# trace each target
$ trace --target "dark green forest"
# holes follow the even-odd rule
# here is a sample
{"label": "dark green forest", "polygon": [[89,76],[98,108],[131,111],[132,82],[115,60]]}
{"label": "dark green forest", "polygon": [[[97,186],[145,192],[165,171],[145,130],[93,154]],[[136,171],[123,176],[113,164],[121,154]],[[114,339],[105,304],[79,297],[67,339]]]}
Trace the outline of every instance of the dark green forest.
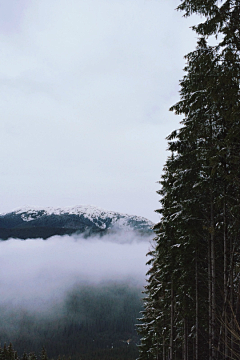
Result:
{"label": "dark green forest", "polygon": [[67,293],[61,304],[54,307],[47,312],[42,311],[38,314],[34,311],[18,308],[13,308],[8,304],[0,308],[0,343],[2,347],[0,351],[0,359],[9,360],[14,359],[4,351],[4,343],[6,350],[11,342],[20,359],[27,354],[29,360],[33,353],[41,358],[41,354],[43,347],[49,359],[66,358],[87,360],[94,359],[135,359],[138,353],[137,346],[139,338],[136,332],[136,320],[142,307],[142,289],[129,284],[113,283],[103,283],[95,286],[83,285],[77,286]]}
{"label": "dark green forest", "polygon": [[139,330],[141,337],[139,360],[167,359],[204,360],[240,359],[240,166],[240,0],[186,0],[181,2],[178,8],[186,17],[195,14],[199,15],[197,24],[193,28],[198,38],[196,49],[185,56],[186,63],[184,76],[180,83],[180,101],[169,109],[182,116],[181,127],[167,137],[169,154],[160,183],[161,208],[157,210],[162,219],[155,227],[155,249],[149,253],[149,277],[145,292],[145,303]]}

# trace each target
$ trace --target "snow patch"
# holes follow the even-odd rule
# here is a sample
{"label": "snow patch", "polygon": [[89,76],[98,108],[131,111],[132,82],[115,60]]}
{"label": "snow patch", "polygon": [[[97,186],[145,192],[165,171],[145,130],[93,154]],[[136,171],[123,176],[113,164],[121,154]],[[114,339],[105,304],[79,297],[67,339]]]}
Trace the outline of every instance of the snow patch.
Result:
{"label": "snow patch", "polygon": [[23,221],[30,222],[28,221],[33,221],[43,216],[56,215],[71,215],[82,216],[87,219],[93,222],[97,226],[101,229],[107,229],[106,220],[110,220],[109,228],[117,228],[119,229],[128,227],[132,229],[131,223],[136,222],[140,224],[144,222],[144,226],[152,227],[153,223],[147,219],[139,216],[125,214],[119,213],[112,211],[107,211],[98,207],[90,205],[80,205],[73,207],[59,208],[45,207],[47,208],[27,207],[19,209],[12,212],[12,214],[20,214]]}

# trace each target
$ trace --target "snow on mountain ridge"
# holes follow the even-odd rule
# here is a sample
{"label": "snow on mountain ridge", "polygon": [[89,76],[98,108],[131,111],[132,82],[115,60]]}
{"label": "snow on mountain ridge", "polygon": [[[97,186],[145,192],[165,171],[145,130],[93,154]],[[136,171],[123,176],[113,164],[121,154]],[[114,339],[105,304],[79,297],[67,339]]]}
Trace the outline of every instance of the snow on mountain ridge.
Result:
{"label": "snow on mountain ridge", "polygon": [[90,206],[83,205],[79,206],[62,208],[56,208],[48,207],[44,208],[36,207],[24,207],[5,214],[0,214],[0,240],[6,240],[10,238],[26,239],[31,238],[40,238],[47,239],[55,235],[71,235],[75,233],[82,234],[87,238],[92,235],[100,234],[102,236],[105,234],[122,232],[137,232],[143,236],[151,234],[153,227],[153,223],[145,218],[139,216],[124,214],[112,211],[106,211],[95,206]]}
{"label": "snow on mountain ridge", "polygon": [[[97,218],[98,219],[105,220],[110,218],[112,225],[116,225],[118,227],[123,227],[128,225],[129,220],[140,222],[144,221],[150,226],[154,225],[151,221],[143,217],[132,215],[125,214],[112,211],[107,211],[98,207],[90,205],[80,205],[73,207],[58,208],[48,207],[44,208],[36,207],[26,207],[14,210],[12,213],[21,214],[22,220],[27,222],[35,220],[43,216],[54,215],[65,215],[63,214],[83,216],[91,221]],[[107,224],[103,223],[102,224],[98,224],[99,228],[105,228]],[[0,215],[5,215],[4,213]]]}

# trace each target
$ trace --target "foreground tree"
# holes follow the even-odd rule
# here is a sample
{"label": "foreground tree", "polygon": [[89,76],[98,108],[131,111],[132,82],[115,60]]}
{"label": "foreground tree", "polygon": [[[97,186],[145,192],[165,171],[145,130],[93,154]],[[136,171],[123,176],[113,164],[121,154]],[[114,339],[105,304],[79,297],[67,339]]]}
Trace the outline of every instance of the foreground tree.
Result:
{"label": "foreground tree", "polygon": [[[240,213],[240,168],[240,99],[239,82],[240,78],[239,55],[239,33],[240,17],[235,16],[239,13],[239,1],[223,1],[218,8],[218,1],[186,0],[179,7],[187,16],[194,12],[205,16],[207,20],[194,28],[200,36],[196,50],[186,56],[185,76],[181,82],[181,100],[171,108],[175,113],[184,115],[181,128],[168,137],[171,155],[166,163],[159,193],[161,197],[161,222],[155,226],[156,238],[156,248],[151,254],[149,278],[146,288],[145,309],[139,331],[143,338],[138,359],[210,359],[239,359],[239,345],[234,340],[239,329],[236,325],[236,319],[240,318],[240,293],[239,289],[240,249],[239,237]],[[209,46],[207,42],[208,36],[222,34],[221,40],[216,46]]]}

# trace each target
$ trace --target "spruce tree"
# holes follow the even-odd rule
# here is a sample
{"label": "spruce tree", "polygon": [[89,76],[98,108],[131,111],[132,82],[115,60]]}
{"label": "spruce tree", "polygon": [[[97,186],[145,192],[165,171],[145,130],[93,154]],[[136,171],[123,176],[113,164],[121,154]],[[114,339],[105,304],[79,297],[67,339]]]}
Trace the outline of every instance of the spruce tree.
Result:
{"label": "spruce tree", "polygon": [[[185,11],[185,17],[194,12],[205,16],[205,22],[193,28],[200,36],[196,50],[186,56],[185,76],[181,82],[180,101],[170,109],[184,116],[181,128],[173,132],[168,138],[171,155],[166,162],[159,192],[161,196],[160,223],[155,226],[156,238],[156,249],[151,254],[150,267],[140,334],[144,340],[140,346],[140,359],[225,359],[239,359],[239,349],[234,340],[233,334],[237,333],[236,319],[240,319],[239,253],[240,247],[239,241],[240,173],[239,169],[240,157],[240,140],[239,57],[239,30],[238,1],[225,2],[209,1],[183,1],[178,9]],[[213,34],[222,34],[221,41],[215,46],[208,46],[207,37]]]}

